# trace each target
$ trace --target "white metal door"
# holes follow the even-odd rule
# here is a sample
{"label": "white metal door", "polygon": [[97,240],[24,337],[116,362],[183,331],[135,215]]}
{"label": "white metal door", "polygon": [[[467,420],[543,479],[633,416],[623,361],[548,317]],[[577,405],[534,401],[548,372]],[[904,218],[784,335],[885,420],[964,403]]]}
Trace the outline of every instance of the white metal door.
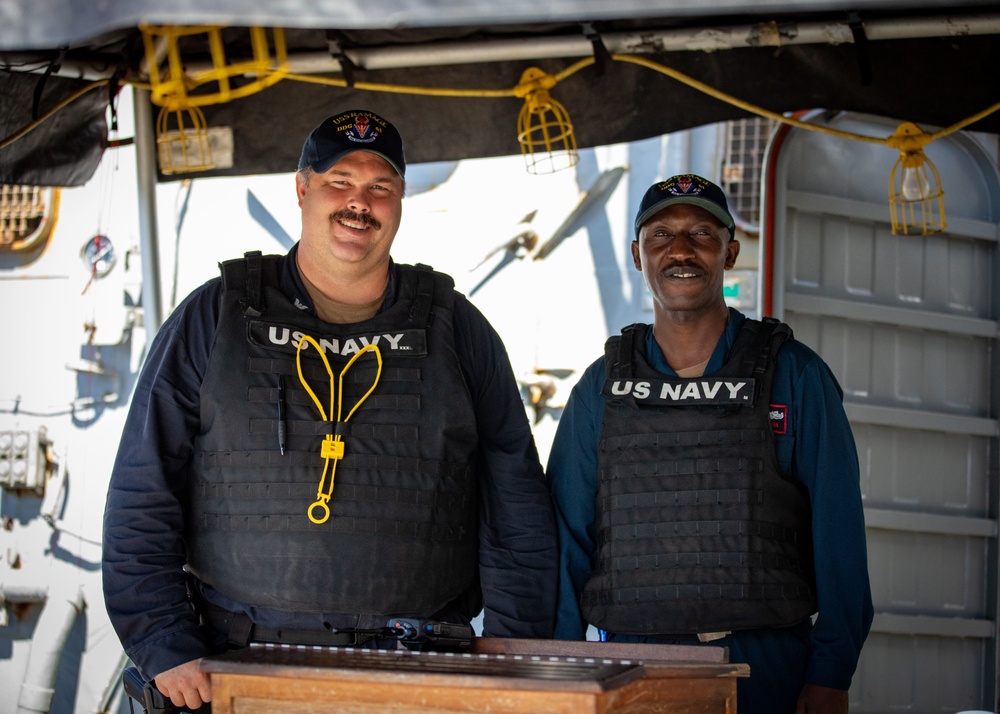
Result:
{"label": "white metal door", "polygon": [[[851,691],[852,712],[934,714],[973,709],[997,710],[997,397],[992,387],[997,378],[998,301],[997,296],[1000,195],[996,166],[996,137],[957,133],[931,143],[924,151],[939,169],[945,194],[947,231],[937,235],[898,236],[891,233],[887,186],[896,150],[801,129],[782,127],[770,144],[765,172],[762,274],[764,308],[793,326],[796,337],[820,352],[839,380],[859,450],[875,617]],[[900,122],[856,115],[814,113],[808,122],[878,138],[889,136]]]}

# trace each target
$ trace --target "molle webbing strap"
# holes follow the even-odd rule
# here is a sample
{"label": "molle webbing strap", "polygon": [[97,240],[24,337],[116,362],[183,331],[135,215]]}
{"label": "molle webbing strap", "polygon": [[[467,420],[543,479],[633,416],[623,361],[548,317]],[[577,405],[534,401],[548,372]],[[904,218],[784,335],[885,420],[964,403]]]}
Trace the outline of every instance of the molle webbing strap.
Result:
{"label": "molle webbing strap", "polygon": [[[622,329],[620,336],[611,338],[606,344],[605,361],[608,381],[621,378],[634,376],[635,348],[640,334],[644,335],[643,324],[632,324]],[[638,406],[635,399],[630,393],[621,400],[633,407]]]}
{"label": "molle webbing strap", "polygon": [[769,360],[773,358],[781,344],[792,335],[790,328],[774,318],[765,317],[761,322],[749,320],[745,321],[732,351],[735,355],[741,353],[744,355],[739,374],[747,376],[752,376],[759,379],[766,371]]}
{"label": "molle webbing strap", "polygon": [[[419,440],[419,429],[412,425],[398,425],[354,424],[350,422],[336,422],[312,420],[293,420],[287,420],[286,429],[288,435],[313,436],[324,436],[329,434],[371,439],[386,439],[392,442],[415,442]],[[278,422],[274,419],[250,419],[249,434],[276,435]]]}
{"label": "molle webbing strap", "polygon": [[[764,348],[776,323],[770,324],[763,323],[752,320],[745,320],[732,347],[731,353],[743,355],[736,374],[747,376],[760,376],[767,363],[766,357],[770,354]],[[763,352],[764,359],[760,360]]]}
{"label": "molle webbing strap", "polygon": [[434,295],[434,282],[432,274],[426,270],[417,271],[418,281],[416,293],[408,318],[409,324],[419,327],[427,326]]}
{"label": "molle webbing strap", "polygon": [[622,328],[622,333],[618,340],[618,353],[614,357],[614,363],[608,366],[608,379],[614,379],[620,377],[632,377],[635,373],[635,355],[639,340],[645,338],[646,334],[645,329],[646,325],[636,323]]}
{"label": "molle webbing strap", "polygon": [[780,322],[771,317],[764,320],[769,322],[773,321],[775,325],[771,335],[770,348],[770,357],[776,357],[778,350],[784,342],[793,338],[794,334],[792,329],[789,325]]}
{"label": "molle webbing strap", "polygon": [[[358,516],[337,514],[324,524],[324,531],[328,534],[337,533],[367,536],[388,536],[423,542],[469,542],[477,534],[460,524],[434,523],[429,517],[416,520],[405,520],[400,517],[381,520]],[[282,533],[299,532],[314,532],[316,526],[300,514],[274,514],[266,516],[241,514],[205,514],[200,517],[200,526],[224,532]]]}
{"label": "molle webbing strap", "polygon": [[265,261],[260,251],[251,251],[246,253],[242,259],[229,260],[220,264],[220,268],[224,290],[233,291],[240,295],[239,304],[245,315],[249,317],[258,317],[263,313],[264,307],[262,288],[262,274],[265,269],[275,274],[277,261],[272,256]]}
{"label": "molle webbing strap", "polygon": [[[248,368],[251,373],[281,374],[298,379],[294,359],[262,357],[251,357],[248,362]],[[391,367],[383,366],[379,382],[416,382],[421,380],[421,371],[419,367]],[[363,364],[348,372],[344,379],[348,383],[363,383],[370,384],[371,378],[367,372],[375,370],[367,370]],[[322,364],[310,362],[302,365],[302,372],[308,379],[325,379],[328,375]],[[291,395],[300,390],[289,389],[289,399],[294,399]],[[302,403],[307,404],[312,403],[303,398]]]}
{"label": "molle webbing strap", "polygon": [[775,357],[778,349],[785,340],[791,337],[792,333],[790,328],[774,318],[764,317],[761,323],[760,332],[754,347],[758,354],[753,370],[755,377],[762,377],[767,369],[768,362]]}
{"label": "molle webbing strap", "polygon": [[630,376],[634,374],[634,367],[633,362],[636,351],[638,339],[645,334],[643,329],[644,325],[634,324],[623,329],[619,344],[616,374],[615,376]]}
{"label": "molle webbing strap", "polygon": [[761,321],[745,320],[732,349],[732,354],[743,354],[737,374],[753,378],[756,388],[752,401],[756,403],[757,393],[764,384],[763,379],[769,363],[775,356],[779,347],[791,336],[791,329],[774,318],[766,317]]}
{"label": "molle webbing strap", "polygon": [[262,255],[260,251],[245,252],[246,270],[245,296],[241,302],[246,316],[253,317],[258,317],[262,314],[264,309],[261,282],[261,259]]}

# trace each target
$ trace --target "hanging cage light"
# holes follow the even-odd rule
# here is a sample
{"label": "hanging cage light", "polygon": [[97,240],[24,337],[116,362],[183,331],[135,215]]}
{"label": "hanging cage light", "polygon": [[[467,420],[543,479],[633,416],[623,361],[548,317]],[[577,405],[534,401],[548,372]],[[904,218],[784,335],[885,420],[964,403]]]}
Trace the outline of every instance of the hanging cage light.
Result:
{"label": "hanging cage light", "polygon": [[923,151],[923,147],[931,142],[931,136],[921,131],[914,123],[906,122],[899,126],[887,142],[890,147],[898,149],[900,154],[890,174],[888,186],[892,228],[892,233],[906,235],[922,234],[927,235],[940,232],[947,229],[943,199],[944,194],[937,169]]}
{"label": "hanging cage light", "polygon": [[533,67],[525,70],[518,85],[514,88],[515,95],[526,99],[518,116],[517,137],[529,174],[546,174],[572,167],[578,162],[579,156],[572,123],[564,106],[551,97],[550,90],[558,80],[538,68]]}
{"label": "hanging cage light", "polygon": [[163,106],[158,115],[156,129],[156,139],[160,171],[166,175],[178,173],[205,171],[212,169],[216,164],[212,154],[207,123],[203,113],[199,108],[193,107],[172,109]]}

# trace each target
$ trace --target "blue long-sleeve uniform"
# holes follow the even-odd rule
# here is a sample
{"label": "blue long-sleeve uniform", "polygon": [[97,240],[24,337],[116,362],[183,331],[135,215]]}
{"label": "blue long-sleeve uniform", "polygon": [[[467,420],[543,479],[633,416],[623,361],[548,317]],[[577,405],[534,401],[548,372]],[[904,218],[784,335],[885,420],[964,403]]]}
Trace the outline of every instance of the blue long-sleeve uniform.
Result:
{"label": "blue long-sleeve uniform", "polygon": [[[785,410],[774,426],[774,443],[782,476],[800,481],[808,491],[811,507],[819,612],[812,627],[808,621],[797,627],[737,632],[710,644],[730,647],[731,661],[751,664],[751,681],[738,682],[740,714],[794,712],[795,700],[804,682],[848,690],[873,617],[856,447],[842,404],[842,392],[829,368],[813,350],[791,339],[779,350],[770,403]],[[583,639],[587,627],[580,610],[580,596],[590,575],[595,548],[595,500],[597,492],[597,452],[603,421],[605,401],[599,394],[607,376],[603,356],[589,367],[574,388],[560,421],[547,466],[547,476],[555,501],[560,537],[560,586],[555,637],[562,639]],[[729,323],[704,370],[708,376],[724,367],[745,316],[731,308]],[[645,352],[650,365],[667,376],[675,376],[649,329]],[[621,640],[669,642],[658,638],[617,637]]]}
{"label": "blue long-sleeve uniform", "polygon": [[[111,479],[105,513],[103,573],[106,606],[126,652],[147,679],[182,663],[213,653],[213,644],[206,640],[189,604],[184,541],[184,495],[195,436],[201,428],[199,394],[220,312],[221,279],[215,278],[193,292],[164,323],[154,341],[137,384]],[[461,368],[474,404],[479,438],[477,469],[480,481],[480,578],[484,596],[484,634],[491,636],[550,637],[552,632],[557,580],[556,528],[550,499],[527,418],[503,343],[483,315],[461,295],[457,295],[454,314],[456,347]],[[197,582],[201,597],[232,611],[246,611],[258,625],[319,630],[330,617],[325,613],[296,614],[246,606],[228,599]],[[284,260],[280,290],[302,310],[314,311],[295,264],[295,247]],[[394,267],[390,267],[390,285],[382,310],[395,303]]]}

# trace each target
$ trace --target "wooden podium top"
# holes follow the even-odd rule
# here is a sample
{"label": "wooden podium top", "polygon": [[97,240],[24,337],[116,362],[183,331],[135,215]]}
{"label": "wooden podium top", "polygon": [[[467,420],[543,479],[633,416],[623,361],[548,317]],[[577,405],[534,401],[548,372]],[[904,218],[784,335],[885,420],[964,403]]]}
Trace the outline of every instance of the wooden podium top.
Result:
{"label": "wooden podium top", "polygon": [[645,663],[728,663],[728,648],[720,646],[647,644],[585,641],[477,637],[473,639],[471,651],[475,653],[546,655],[568,657],[594,657],[630,660]]}
{"label": "wooden podium top", "polygon": [[735,712],[735,678],[748,675],[747,665],[727,663],[725,648],[525,640],[481,639],[466,653],[324,647],[254,646],[203,660],[202,669],[210,674],[213,686],[213,711],[219,714],[273,711],[311,713],[325,711],[354,712],[407,712],[648,711],[635,706],[672,702],[671,712]]}

